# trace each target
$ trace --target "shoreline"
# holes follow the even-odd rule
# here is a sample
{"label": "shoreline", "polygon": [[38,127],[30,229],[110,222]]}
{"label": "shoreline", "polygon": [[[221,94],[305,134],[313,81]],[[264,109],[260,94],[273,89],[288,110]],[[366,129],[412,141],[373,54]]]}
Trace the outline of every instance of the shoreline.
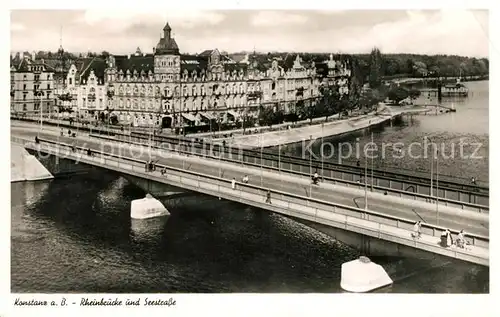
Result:
{"label": "shoreline", "polygon": [[422,107],[410,107],[388,106],[382,103],[376,112],[372,112],[368,114],[346,119],[318,124],[308,125],[310,126],[261,133],[249,135],[240,135],[229,138],[222,138],[212,141],[215,143],[220,143],[224,140],[229,146],[233,146],[250,149],[255,148],[266,148],[302,142],[309,140],[313,141],[323,137],[337,136],[357,131],[381,124],[382,123],[404,114],[419,114],[431,111]]}

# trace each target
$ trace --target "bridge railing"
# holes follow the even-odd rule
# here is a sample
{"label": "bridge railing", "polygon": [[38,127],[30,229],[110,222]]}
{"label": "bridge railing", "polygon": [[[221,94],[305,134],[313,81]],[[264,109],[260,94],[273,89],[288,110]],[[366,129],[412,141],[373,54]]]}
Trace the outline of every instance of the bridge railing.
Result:
{"label": "bridge railing", "polygon": [[[454,175],[439,174],[440,184],[444,185],[448,182],[449,188],[453,187],[457,190],[464,189],[479,194],[476,190],[489,192],[487,181],[483,183],[478,179],[478,185],[470,185],[470,178],[465,178]],[[425,182],[428,183],[428,172],[412,169],[407,169],[398,167],[398,171],[404,170],[406,173],[400,173],[394,172],[394,168],[379,167],[374,170],[376,177],[387,177],[388,179],[396,175],[403,178],[407,183],[416,178],[421,179],[425,178]],[[59,125],[69,128],[80,128],[81,130],[92,131],[100,130],[102,134],[114,135],[128,138],[129,134],[127,130],[121,132],[119,128],[103,128],[102,126],[96,127],[75,124],[74,125],[64,124]],[[354,162],[347,162],[344,164],[340,164],[333,162],[324,162],[324,167],[338,170],[343,169],[344,173],[356,174],[356,167]],[[166,142],[163,140],[169,140],[169,142],[183,142],[196,143],[195,138],[191,138],[178,136],[160,136],[156,135],[155,138],[161,138],[161,142]],[[297,157],[281,154],[283,161],[292,160],[296,163],[307,163],[302,159]],[[270,157],[277,161],[277,153],[268,149],[264,149],[264,158]],[[255,153],[259,154],[259,150],[248,149],[244,149],[245,155],[250,155],[246,153]],[[11,119],[39,122],[37,119],[13,118]],[[322,163],[317,160],[311,162],[316,169]],[[142,139],[148,139],[147,134],[141,133],[137,133],[143,135]],[[55,124],[47,121],[47,124]],[[412,183],[417,184],[414,180]],[[447,178],[452,179],[447,181]],[[420,185],[426,185],[422,183]]]}
{"label": "bridge railing", "polygon": [[[299,157],[283,155],[267,150],[261,152],[250,149],[244,149],[228,147],[223,148],[220,144],[214,143],[205,143],[192,139],[184,139],[160,136],[153,136],[153,143],[158,145],[173,144],[177,144],[193,151],[202,150],[207,144],[211,147],[210,151],[220,152],[223,156],[233,157],[244,162],[252,162],[267,165],[273,164],[280,159],[282,169],[290,168],[290,170],[321,169],[325,174],[346,180],[354,180],[364,169],[346,164],[335,163],[330,161],[324,162],[314,159],[310,161]],[[469,196],[469,200],[476,197],[487,202],[479,204],[485,205],[489,205],[488,196],[490,190],[486,187],[470,184],[468,179],[467,184],[450,182],[443,179],[443,175],[439,175],[441,187],[439,191],[434,187],[434,195],[449,198],[456,195],[458,201]],[[374,180],[376,184],[383,183],[390,187],[393,185],[403,186],[404,184],[413,186],[430,193],[430,180],[426,177],[405,174],[401,174],[378,169],[374,169]],[[147,134],[137,133],[130,135],[126,135],[116,134],[115,137],[124,140],[132,140],[142,143],[147,143],[151,141]],[[432,181],[436,185],[436,178]]]}
{"label": "bridge railing", "polygon": [[[65,156],[71,159],[100,166],[122,172],[128,170],[134,172],[138,176],[156,180],[189,187],[192,189],[207,193],[215,193],[225,197],[239,195],[240,200],[262,199],[260,205],[269,208],[283,208],[289,211],[294,211],[293,217],[297,213],[307,215],[301,218],[311,220],[320,217],[329,221],[334,221],[342,223],[346,226],[363,224],[366,230],[376,230],[380,233],[387,234],[387,227],[399,229],[406,235],[404,238],[411,240],[409,234],[416,220],[397,217],[377,212],[325,201],[313,198],[288,193],[251,184],[238,183],[238,190],[232,190],[230,180],[182,169],[156,164],[160,168],[166,168],[167,174],[162,176],[159,172],[155,174],[145,171],[145,161],[99,151],[92,151],[96,156],[89,156],[84,154],[87,148],[77,147],[60,142],[41,140],[41,142],[49,145],[44,149],[51,154],[61,155],[61,147],[66,148]],[[467,234],[466,239],[468,244],[485,249],[489,249],[489,237],[473,234]],[[427,223],[422,223],[422,234],[437,237],[447,228]],[[23,145],[29,148],[43,152],[42,144],[35,144],[31,141],[20,138],[11,138],[12,141]],[[265,204],[267,191],[271,192],[272,204]],[[455,255],[460,253],[467,254],[467,250],[455,249]],[[458,231],[452,229],[451,232],[454,237],[458,236]],[[415,245],[424,242],[414,241]]]}
{"label": "bridge railing", "polygon": [[[427,202],[435,202],[436,198],[429,195],[386,187],[376,185],[372,186],[368,184],[369,190],[373,192],[388,194],[399,197]],[[438,203],[442,205],[485,213],[489,213],[489,207],[477,204],[465,202],[444,198],[440,198]],[[208,151],[202,152],[202,149],[198,152],[187,151],[179,147],[168,149],[181,155],[185,155],[192,154],[215,160],[220,160],[236,164],[242,164],[241,160],[234,159],[230,157],[220,157]],[[291,165],[289,169],[280,169],[276,166],[262,165],[252,162],[245,162],[245,165],[259,168],[261,167],[273,171],[301,177],[303,179],[310,179],[310,174],[301,171],[293,170]],[[360,189],[364,189],[365,184],[359,181],[351,181],[339,178],[328,177],[324,177],[325,180],[333,184],[341,184],[348,187],[352,187]],[[142,147],[144,147],[145,143],[140,143],[128,140],[119,140],[114,138],[99,136],[95,136],[91,135],[91,137],[96,137],[112,143],[121,144],[126,143]],[[167,150],[155,146],[152,147],[161,151],[165,151]]]}

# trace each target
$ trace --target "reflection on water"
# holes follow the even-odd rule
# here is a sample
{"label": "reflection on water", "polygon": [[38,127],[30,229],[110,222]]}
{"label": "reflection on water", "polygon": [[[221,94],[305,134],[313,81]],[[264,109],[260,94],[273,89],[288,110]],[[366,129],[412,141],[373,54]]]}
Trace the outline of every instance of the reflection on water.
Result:
{"label": "reflection on water", "polygon": [[[273,292],[340,292],[340,268],[342,263],[358,258],[359,253],[339,242],[291,219],[234,203],[205,196],[189,196],[167,201],[166,206],[171,212],[170,216],[141,222],[130,219],[130,201],[144,197],[144,193],[122,178],[100,171],[98,177],[84,176],[34,183],[16,183],[11,185],[13,196],[11,254],[12,292]],[[442,260],[427,260],[392,258],[373,258],[377,262],[384,266],[395,281],[394,285],[378,292],[488,292],[489,269],[461,262],[448,264]]]}
{"label": "reflection on water", "polygon": [[[364,164],[363,155],[363,148],[370,142],[373,133],[373,141],[377,146],[376,156],[373,161],[374,168],[390,168],[407,172],[420,171],[424,173],[430,173],[431,166],[429,160],[431,148],[428,148],[428,155],[424,157],[423,139],[427,137],[442,149],[439,164],[439,174],[469,179],[473,176],[478,180],[489,182],[489,81],[483,81],[464,83],[470,88],[470,95],[466,98],[453,97],[443,98],[442,104],[448,106],[454,105],[456,112],[437,115],[433,114],[406,116],[402,120],[384,124],[365,130],[339,136],[328,137],[323,139],[324,144],[332,144],[333,152],[330,147],[325,145],[323,152],[326,161],[355,164],[358,159]],[[304,151],[304,147],[308,143],[297,143],[282,147],[282,153],[309,158],[308,153]],[[320,157],[322,140],[317,140],[311,148],[313,152]],[[391,145],[401,142],[403,146],[402,157]],[[356,157],[356,148],[360,149],[360,157]],[[339,146],[345,142],[346,146]],[[372,160],[367,163],[371,166]],[[351,155],[348,149],[352,149]],[[385,145],[385,151],[382,150]]]}

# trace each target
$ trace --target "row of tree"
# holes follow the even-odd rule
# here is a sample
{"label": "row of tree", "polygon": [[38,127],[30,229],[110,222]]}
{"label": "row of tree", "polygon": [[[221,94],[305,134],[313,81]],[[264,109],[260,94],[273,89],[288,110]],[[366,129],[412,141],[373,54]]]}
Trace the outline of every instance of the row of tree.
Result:
{"label": "row of tree", "polygon": [[384,54],[383,56],[378,48],[374,48],[370,54],[361,55],[357,55],[358,65],[362,77],[369,83],[371,88],[377,88],[385,78],[398,77],[453,77],[484,76],[489,75],[489,60],[486,58],[474,58],[452,55],[427,55],[405,54]]}

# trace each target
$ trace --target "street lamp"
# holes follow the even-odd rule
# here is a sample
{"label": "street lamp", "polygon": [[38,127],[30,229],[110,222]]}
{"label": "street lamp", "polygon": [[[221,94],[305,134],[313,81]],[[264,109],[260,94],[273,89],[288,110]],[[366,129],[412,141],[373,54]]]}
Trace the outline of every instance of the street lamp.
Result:
{"label": "street lamp", "polygon": [[260,150],[260,160],[261,178],[261,188],[263,185],[263,151],[263,135],[262,132],[259,136]]}
{"label": "street lamp", "polygon": [[322,122],[321,129],[322,127],[321,138],[321,145],[320,149],[321,161],[321,176],[323,183],[324,181],[324,162],[323,143],[324,129],[324,125]]}
{"label": "street lamp", "polygon": [[[308,155],[310,156],[309,162],[310,172],[310,178],[312,181],[312,154]],[[312,198],[312,182],[310,182],[310,187],[309,185],[310,189],[309,193],[310,198]],[[312,141],[312,135],[310,135],[310,144]]]}
{"label": "street lamp", "polygon": [[439,202],[439,161],[439,150],[436,150],[436,211],[437,225],[439,225],[439,208],[438,210]]}
{"label": "street lamp", "polygon": [[366,211],[368,206],[367,191],[367,163],[366,154],[365,157],[365,209]]}
{"label": "street lamp", "polygon": [[[430,176],[430,197],[434,196],[433,195],[433,163],[434,157],[433,159],[434,154],[434,151],[432,151],[430,163],[431,163]],[[424,142],[427,146],[427,142],[426,141],[427,139],[431,141],[431,150],[432,148],[432,141],[430,137],[426,136],[424,136]]]}

